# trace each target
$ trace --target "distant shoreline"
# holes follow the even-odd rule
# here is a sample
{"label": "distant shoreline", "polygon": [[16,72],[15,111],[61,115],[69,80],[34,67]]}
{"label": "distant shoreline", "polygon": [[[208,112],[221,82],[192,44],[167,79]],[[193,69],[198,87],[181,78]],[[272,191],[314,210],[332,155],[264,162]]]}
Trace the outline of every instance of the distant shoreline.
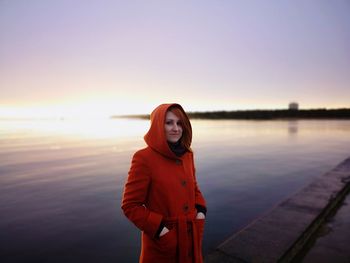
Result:
{"label": "distant shoreline", "polygon": [[[262,120],[285,119],[350,119],[350,108],[342,108],[340,109],[319,109],[297,110],[251,110],[229,111],[219,111],[197,112],[187,112],[188,116],[192,119],[213,119],[211,120],[220,119],[232,119],[255,120]],[[123,115],[118,116],[116,115],[110,117],[112,118],[122,118],[145,119],[150,119],[150,114],[138,115]]]}

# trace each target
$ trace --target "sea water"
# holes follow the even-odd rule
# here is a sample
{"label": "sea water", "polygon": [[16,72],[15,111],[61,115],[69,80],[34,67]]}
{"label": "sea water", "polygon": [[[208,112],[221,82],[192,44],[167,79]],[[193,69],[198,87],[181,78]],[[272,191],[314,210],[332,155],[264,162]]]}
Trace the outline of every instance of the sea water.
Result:
{"label": "sea water", "polygon": [[[133,153],[144,146],[143,136],[149,127],[149,121],[132,119],[78,120],[57,119],[53,120],[0,120],[0,262],[137,262],[140,248],[140,231],[126,219],[120,208],[121,196]],[[195,156],[198,183],[207,201],[208,210],[205,228],[203,247],[205,253],[216,247],[222,241],[271,209],[276,205],[339,163],[350,155],[350,120],[279,120],[263,121],[231,120],[192,120],[193,132],[193,148]]]}

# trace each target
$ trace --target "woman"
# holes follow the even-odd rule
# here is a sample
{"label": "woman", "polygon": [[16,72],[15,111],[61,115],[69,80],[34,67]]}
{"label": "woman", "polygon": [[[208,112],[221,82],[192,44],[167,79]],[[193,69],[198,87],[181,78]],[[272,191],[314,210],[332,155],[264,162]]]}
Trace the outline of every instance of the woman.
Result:
{"label": "woman", "polygon": [[193,153],[190,147],[192,138],[192,128],[188,117],[182,107],[178,104],[162,104],[151,113],[151,127],[144,137],[147,147],[136,152],[133,157],[123,195],[122,208],[125,214],[142,232],[142,241],[140,263],[166,263],[170,262],[189,263],[202,263],[201,245],[206,211],[206,203],[196,183]]}

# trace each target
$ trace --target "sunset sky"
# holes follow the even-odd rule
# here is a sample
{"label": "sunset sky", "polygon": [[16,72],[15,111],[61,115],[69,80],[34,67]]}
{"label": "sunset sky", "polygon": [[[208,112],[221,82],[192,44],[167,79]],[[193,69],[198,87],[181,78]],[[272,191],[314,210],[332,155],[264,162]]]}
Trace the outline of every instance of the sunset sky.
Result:
{"label": "sunset sky", "polygon": [[58,1],[36,0],[31,1],[5,0],[0,2],[0,117],[39,116],[106,116],[117,114],[149,113],[154,107],[163,102],[179,102],[188,111],[286,108],[290,101],[299,102],[301,108],[331,108],[350,107],[350,1],[343,0],[279,1],[116,1],[62,0]]}

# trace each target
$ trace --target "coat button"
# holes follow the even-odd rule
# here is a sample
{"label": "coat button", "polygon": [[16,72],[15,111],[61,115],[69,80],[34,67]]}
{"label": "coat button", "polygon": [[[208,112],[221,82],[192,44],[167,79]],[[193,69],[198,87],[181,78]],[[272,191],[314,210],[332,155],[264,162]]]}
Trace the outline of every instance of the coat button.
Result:
{"label": "coat button", "polygon": [[182,180],[181,183],[182,186],[186,186],[187,183],[186,180]]}
{"label": "coat button", "polygon": [[176,163],[177,165],[181,165],[182,162],[180,161],[182,160],[176,159]]}
{"label": "coat button", "polygon": [[187,230],[187,232],[189,235],[192,234],[192,227],[189,226]]}
{"label": "coat button", "polygon": [[188,204],[185,204],[183,207],[183,211],[186,212],[190,209],[189,208]]}

